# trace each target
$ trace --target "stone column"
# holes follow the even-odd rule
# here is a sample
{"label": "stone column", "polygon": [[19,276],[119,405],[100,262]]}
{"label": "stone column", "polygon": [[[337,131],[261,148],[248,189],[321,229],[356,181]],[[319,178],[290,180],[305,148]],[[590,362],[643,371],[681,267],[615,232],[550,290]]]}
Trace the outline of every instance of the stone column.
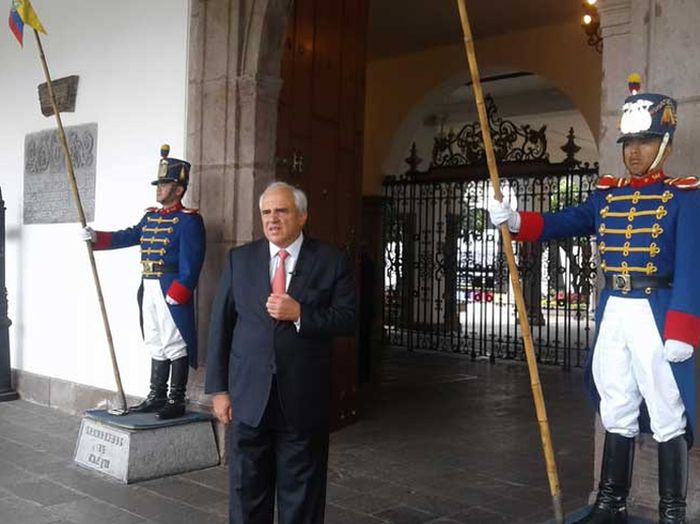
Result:
{"label": "stone column", "polygon": [[192,184],[186,196],[188,205],[199,208],[207,228],[207,254],[197,293],[197,307],[201,368],[190,378],[189,397],[196,402],[208,402],[203,394],[203,368],[206,363],[206,341],[210,308],[225,255],[229,248],[248,242],[261,234],[257,200],[263,188],[274,179],[278,100],[281,83],[280,69],[283,43],[291,0],[193,0],[191,4],[187,125],[187,158],[192,162]]}
{"label": "stone column", "polygon": [[[679,100],[678,127],[674,141],[674,153],[666,165],[666,171],[672,175],[696,174],[700,160],[700,148],[695,146],[696,137],[700,135],[700,65],[693,54],[700,46],[700,36],[695,23],[700,17],[700,2],[687,1],[633,0],[601,0],[599,9],[604,43],[601,129],[599,146],[601,173],[624,174],[620,146],[616,141],[621,104],[628,93],[626,78],[629,73],[636,71],[642,75],[642,91],[662,92]],[[630,503],[638,514],[655,516],[658,503],[656,444],[649,435],[638,439]],[[700,520],[700,453],[696,448],[691,452],[688,497],[688,522]],[[602,430],[597,423],[595,454],[595,490],[597,486],[602,450]]]}

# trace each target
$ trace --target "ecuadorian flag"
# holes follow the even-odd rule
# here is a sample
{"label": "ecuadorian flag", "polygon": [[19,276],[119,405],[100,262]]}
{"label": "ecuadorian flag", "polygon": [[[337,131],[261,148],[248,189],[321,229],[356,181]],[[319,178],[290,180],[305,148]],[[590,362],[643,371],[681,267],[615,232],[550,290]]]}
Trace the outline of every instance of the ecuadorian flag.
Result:
{"label": "ecuadorian flag", "polygon": [[12,0],[12,4],[9,16],[9,26],[12,32],[20,44],[23,45],[23,30],[25,24],[45,34],[47,34],[43,26],[29,0]]}

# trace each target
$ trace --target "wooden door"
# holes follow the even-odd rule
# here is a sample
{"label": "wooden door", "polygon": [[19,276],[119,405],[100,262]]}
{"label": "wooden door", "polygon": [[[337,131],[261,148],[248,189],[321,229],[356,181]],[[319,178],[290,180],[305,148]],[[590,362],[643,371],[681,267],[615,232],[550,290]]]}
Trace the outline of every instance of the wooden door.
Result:
{"label": "wooden door", "polygon": [[[362,154],[364,114],[365,52],[367,25],[368,0],[296,0],[290,18],[282,63],[282,89],[280,97],[277,144],[277,178],[305,189],[309,199],[309,219],[305,232],[316,238],[330,242],[346,250],[358,269],[357,243],[361,197]],[[350,423],[357,417],[357,339],[342,339],[337,342],[334,359],[331,424],[336,429]]]}

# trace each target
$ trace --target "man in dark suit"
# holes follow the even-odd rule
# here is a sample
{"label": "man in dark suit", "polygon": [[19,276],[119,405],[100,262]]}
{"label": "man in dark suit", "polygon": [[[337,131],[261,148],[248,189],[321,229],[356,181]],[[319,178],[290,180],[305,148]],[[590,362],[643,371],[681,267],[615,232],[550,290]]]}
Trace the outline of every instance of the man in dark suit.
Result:
{"label": "man in dark suit", "polygon": [[227,258],[211,314],[205,393],[213,395],[213,410],[219,422],[230,423],[230,524],[272,524],[275,496],[278,502],[278,523],[283,524],[322,524],[324,520],[328,447],[331,362],[333,337],[353,334],[356,321],[356,294],[347,259],[335,247],[304,237],[302,230],[307,218],[307,199],[302,191],[282,182],[269,185],[260,197],[260,208],[265,238],[231,250]]}

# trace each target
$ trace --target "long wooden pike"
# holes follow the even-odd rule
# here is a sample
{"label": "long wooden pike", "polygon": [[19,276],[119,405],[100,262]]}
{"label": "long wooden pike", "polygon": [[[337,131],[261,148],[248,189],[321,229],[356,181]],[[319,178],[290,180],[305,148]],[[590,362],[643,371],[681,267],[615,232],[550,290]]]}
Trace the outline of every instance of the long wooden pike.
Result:
{"label": "long wooden pike", "polygon": [[[56,102],[53,84],[38,31],[33,28],[47,84],[50,102],[56,119],[59,135],[64,155],[68,177],[79,216],[81,225],[84,229],[87,224],[75,177],[73,165],[67,140],[60,115],[59,109]],[[91,242],[85,242],[91,266],[93,278],[97,293],[104,327],[108,343],[112,366],[116,383],[119,403],[119,409],[112,409],[109,413],[120,415],[127,414],[126,400],[116,357],[113,340],[102,291]]]}
{"label": "long wooden pike", "polygon": [[[511,236],[507,223],[503,223],[500,227],[503,244],[515,297],[517,310],[522,333],[539,428],[542,446],[546,463],[546,468],[552,497],[555,520],[557,524],[565,524],[561,498],[561,493],[548,419],[535,356],[533,341],[520,281],[519,273],[514,254]],[[465,0],[457,0],[464,37],[464,41],[479,118],[487,160],[489,174],[495,197],[499,201],[503,200],[498,172],[483,95],[471,30]]]}

